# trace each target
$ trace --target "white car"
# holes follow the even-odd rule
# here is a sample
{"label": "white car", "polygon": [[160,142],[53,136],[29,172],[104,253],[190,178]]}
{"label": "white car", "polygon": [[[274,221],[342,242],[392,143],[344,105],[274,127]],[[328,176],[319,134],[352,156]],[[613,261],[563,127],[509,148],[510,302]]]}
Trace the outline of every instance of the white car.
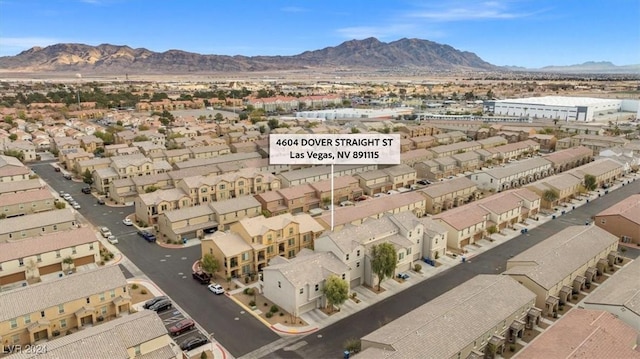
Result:
{"label": "white car", "polygon": [[80,204],[79,204],[76,202],[75,202],[71,204],[74,209],[79,209],[81,208]]}
{"label": "white car", "polygon": [[212,283],[207,286],[208,289],[215,294],[219,295],[224,293],[225,291],[222,286],[218,284]]}
{"label": "white car", "polygon": [[102,235],[105,238],[109,238],[107,237],[112,236],[112,234],[108,228],[106,227],[101,227],[99,230]]}
{"label": "white car", "polygon": [[118,243],[118,239],[115,236],[111,235],[107,237],[107,241],[112,244],[116,244]]}
{"label": "white car", "polygon": [[133,222],[128,218],[124,218],[126,219],[122,219],[124,220],[122,221],[124,225],[128,226],[132,226],[133,224]]}

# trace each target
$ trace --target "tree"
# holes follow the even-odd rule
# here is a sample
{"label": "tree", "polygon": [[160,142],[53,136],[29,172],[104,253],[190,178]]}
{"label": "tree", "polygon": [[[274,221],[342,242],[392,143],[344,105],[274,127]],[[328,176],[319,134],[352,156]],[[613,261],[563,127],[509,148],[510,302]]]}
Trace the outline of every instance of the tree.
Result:
{"label": "tree", "polygon": [[15,157],[21,161],[25,160],[24,159],[24,153],[18,150],[5,150],[4,153],[5,156]]}
{"label": "tree", "polygon": [[147,136],[143,135],[138,135],[134,137],[133,142],[142,142],[149,141],[149,138]]}
{"label": "tree", "polygon": [[278,128],[279,122],[277,119],[272,119],[274,118],[267,120],[267,124],[271,130]]}
{"label": "tree", "polygon": [[9,139],[12,141],[16,141],[18,137],[17,134],[14,133],[9,135]]}
{"label": "tree", "polygon": [[494,234],[498,232],[498,230],[497,226],[493,225],[489,227],[488,226],[487,231],[489,234],[490,235]]}
{"label": "tree", "polygon": [[93,183],[93,180],[91,172],[89,169],[86,169],[84,173],[83,174],[83,182],[90,185]]}
{"label": "tree", "polygon": [[68,256],[64,258],[62,262],[64,264],[67,266],[67,270],[69,270],[71,268],[71,264],[75,263],[74,262],[73,258],[70,256]]}
{"label": "tree", "polygon": [[559,197],[558,193],[554,190],[553,189],[549,189],[545,191],[544,190],[542,198],[551,205],[552,207],[554,203]]}
{"label": "tree", "polygon": [[150,129],[151,128],[147,125],[142,124],[144,125],[139,125],[138,128],[139,131],[146,131]]}
{"label": "tree", "polygon": [[334,305],[338,307],[344,303],[348,298],[348,284],[346,281],[335,275],[330,275],[326,280],[324,285],[323,292],[326,297],[328,306],[332,309]]}
{"label": "tree", "polygon": [[220,114],[219,112],[215,114],[214,119],[217,122],[215,123],[219,123],[223,121],[224,117],[221,113]]}
{"label": "tree", "polygon": [[381,244],[372,246],[371,251],[371,265],[372,271],[378,276],[378,292],[380,289],[381,282],[386,278],[391,278],[393,275],[395,270],[397,259],[397,254],[394,246],[390,243],[383,243]]}
{"label": "tree", "polygon": [[150,186],[145,189],[145,193],[150,193],[154,192],[158,190],[158,188],[154,186]]}
{"label": "tree", "polygon": [[201,262],[201,267],[203,271],[212,275],[215,275],[215,273],[219,268],[219,263],[218,261],[213,255],[209,254],[205,254],[202,259]]}
{"label": "tree", "polygon": [[595,176],[588,174],[587,173],[584,177],[584,181],[585,187],[588,191],[592,191],[596,189],[597,185],[597,182]]}

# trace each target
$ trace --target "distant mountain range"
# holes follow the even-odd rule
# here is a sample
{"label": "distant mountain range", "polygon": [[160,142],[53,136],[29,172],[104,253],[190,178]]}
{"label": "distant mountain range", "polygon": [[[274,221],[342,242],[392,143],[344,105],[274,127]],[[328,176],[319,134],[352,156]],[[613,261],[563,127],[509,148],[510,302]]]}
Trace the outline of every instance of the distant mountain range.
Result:
{"label": "distant mountain range", "polygon": [[205,55],[177,50],[171,50],[159,53],[143,48],[105,44],[96,46],[70,43],[57,44],[45,47],[34,47],[14,56],[0,57],[0,71],[9,72],[73,72],[101,74],[154,74],[270,71],[303,70],[311,71],[323,69],[343,71],[356,70],[379,71],[494,71],[542,71],[546,72],[585,73],[638,73],[640,65],[628,66],[616,66],[607,62],[588,62],[580,65],[568,66],[551,66],[540,69],[527,69],[519,67],[498,67],[483,60],[474,53],[458,50],[448,45],[420,39],[402,39],[388,43],[382,42],[375,38],[368,38],[363,40],[351,40],[334,47],[305,52],[291,56],[245,56]]}
{"label": "distant mountain range", "polygon": [[617,66],[610,62],[604,61],[598,62],[590,61],[580,64],[565,66],[546,66],[536,71],[567,73],[600,73],[604,74],[609,73],[619,73],[640,74],[640,64],[634,65]]}
{"label": "distant mountain range", "polygon": [[0,69],[29,72],[68,72],[72,71],[102,73],[165,73],[258,71],[333,69],[388,69],[424,69],[436,71],[462,70],[481,71],[495,71],[497,67],[483,60],[473,53],[457,50],[450,46],[426,40],[406,39],[385,43],[373,38],[361,40],[351,40],[334,47],[329,47],[292,56],[238,56],[204,55],[177,50],[171,50],[160,53],[141,48],[135,49],[129,47],[106,44],[95,46],[80,44],[56,44],[44,48],[34,47],[15,56],[0,57]]}

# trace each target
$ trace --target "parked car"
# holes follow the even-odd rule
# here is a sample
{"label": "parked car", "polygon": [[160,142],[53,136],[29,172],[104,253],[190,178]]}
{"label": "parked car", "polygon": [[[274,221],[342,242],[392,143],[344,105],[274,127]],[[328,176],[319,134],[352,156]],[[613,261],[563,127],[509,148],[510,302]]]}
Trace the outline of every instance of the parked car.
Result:
{"label": "parked car", "polygon": [[169,333],[172,335],[176,336],[181,334],[194,328],[195,326],[195,322],[191,319],[186,318],[176,323],[172,326],[169,329]]}
{"label": "parked car", "polygon": [[145,231],[140,231],[137,233],[147,241],[150,242],[155,242],[156,240],[156,239],[155,235],[149,232]]}
{"label": "parked car", "polygon": [[409,278],[410,277],[409,274],[405,273],[398,273],[397,276],[399,278],[405,280]]}
{"label": "parked car", "polygon": [[199,272],[194,272],[192,273],[192,277],[197,280],[202,284],[209,284],[211,280],[211,275],[208,274],[208,273],[201,271],[197,271]]}
{"label": "parked car", "polygon": [[350,201],[344,201],[340,203],[340,205],[341,207],[352,206],[354,205],[354,203]]}
{"label": "parked car", "polygon": [[366,196],[360,196],[356,198],[353,200],[357,202],[361,201],[364,201],[368,199],[368,197]]}
{"label": "parked car", "polygon": [[149,309],[152,306],[158,302],[162,300],[166,300],[169,298],[165,296],[157,296],[159,297],[155,297],[147,301],[143,304],[143,308],[145,309]]}
{"label": "parked car", "polygon": [[132,226],[133,224],[133,223],[129,218],[125,218],[124,220],[123,218],[123,224],[127,226]]}
{"label": "parked car", "polygon": [[158,301],[154,304],[147,309],[149,309],[157,312],[161,312],[172,308],[172,302],[168,299],[163,299]]}
{"label": "parked car", "polygon": [[81,209],[80,203],[79,205],[77,202],[72,202],[74,203],[71,203],[72,208],[77,209],[75,210],[80,209]]}
{"label": "parked car", "polygon": [[117,238],[115,236],[111,235],[107,237],[107,241],[112,244],[117,244],[119,243]]}
{"label": "parked car", "polygon": [[372,196],[375,198],[379,198],[385,196],[385,194],[383,193],[377,193]]}
{"label": "parked car", "polygon": [[65,193],[61,195],[63,199],[68,200],[66,201],[70,201],[72,198],[72,196],[70,194],[66,193]]}
{"label": "parked car", "polygon": [[71,180],[72,178],[71,174],[67,173],[65,173],[64,175],[63,173],[63,178],[68,179],[66,180]]}
{"label": "parked car", "polygon": [[188,339],[181,344],[180,345],[180,349],[184,351],[188,351],[208,343],[207,339],[203,337],[196,337]]}
{"label": "parked car", "polygon": [[390,190],[386,192],[387,195],[391,195],[400,193],[399,191],[395,190]]}
{"label": "parked car", "polygon": [[61,171],[60,167],[54,167],[54,171],[56,172],[60,172]]}
{"label": "parked car", "polygon": [[108,228],[106,227],[100,227],[100,232],[104,238],[107,238],[112,235],[112,234]]}
{"label": "parked car", "polygon": [[82,193],[86,194],[90,194],[91,192],[91,188],[89,187],[83,187],[81,190]]}
{"label": "parked car", "polygon": [[105,203],[105,202],[103,198],[98,198],[97,203],[100,205],[104,205]]}
{"label": "parked car", "polygon": [[213,284],[208,285],[208,289],[215,294],[220,295],[220,294],[224,294],[225,291],[221,285],[213,283]]}

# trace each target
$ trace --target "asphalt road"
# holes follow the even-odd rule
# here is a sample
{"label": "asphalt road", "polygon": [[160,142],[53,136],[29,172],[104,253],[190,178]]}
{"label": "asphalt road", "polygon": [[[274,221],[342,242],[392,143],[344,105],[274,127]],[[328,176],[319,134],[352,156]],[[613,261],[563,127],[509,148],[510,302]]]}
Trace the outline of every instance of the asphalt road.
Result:
{"label": "asphalt road", "polygon": [[122,219],[133,212],[133,207],[110,207],[103,205],[98,205],[95,197],[81,192],[85,184],[63,179],[61,172],[55,172],[51,164],[41,162],[29,166],[55,190],[69,193],[81,206],[80,213],[96,227],[107,226],[118,239],[117,248],[167,294],[175,302],[219,342],[236,358],[281,338],[249,313],[244,313],[234,302],[225,296],[216,296],[203,285],[191,278],[191,265],[201,257],[200,245],[179,249],[169,249],[147,242],[138,235],[134,227],[123,225]]}
{"label": "asphalt road", "polygon": [[[514,239],[472,258],[469,262],[454,267],[371,306],[351,316],[298,340],[287,341],[287,346],[263,357],[266,358],[342,358],[345,342],[349,339],[358,339],[427,302],[437,297],[479,274],[496,274],[503,271],[510,256],[518,254],[570,225],[582,225],[594,215],[627,197],[640,192],[640,179],[582,206],[555,220],[550,221]],[[626,251],[625,256],[638,257],[638,250],[633,249]]]}

